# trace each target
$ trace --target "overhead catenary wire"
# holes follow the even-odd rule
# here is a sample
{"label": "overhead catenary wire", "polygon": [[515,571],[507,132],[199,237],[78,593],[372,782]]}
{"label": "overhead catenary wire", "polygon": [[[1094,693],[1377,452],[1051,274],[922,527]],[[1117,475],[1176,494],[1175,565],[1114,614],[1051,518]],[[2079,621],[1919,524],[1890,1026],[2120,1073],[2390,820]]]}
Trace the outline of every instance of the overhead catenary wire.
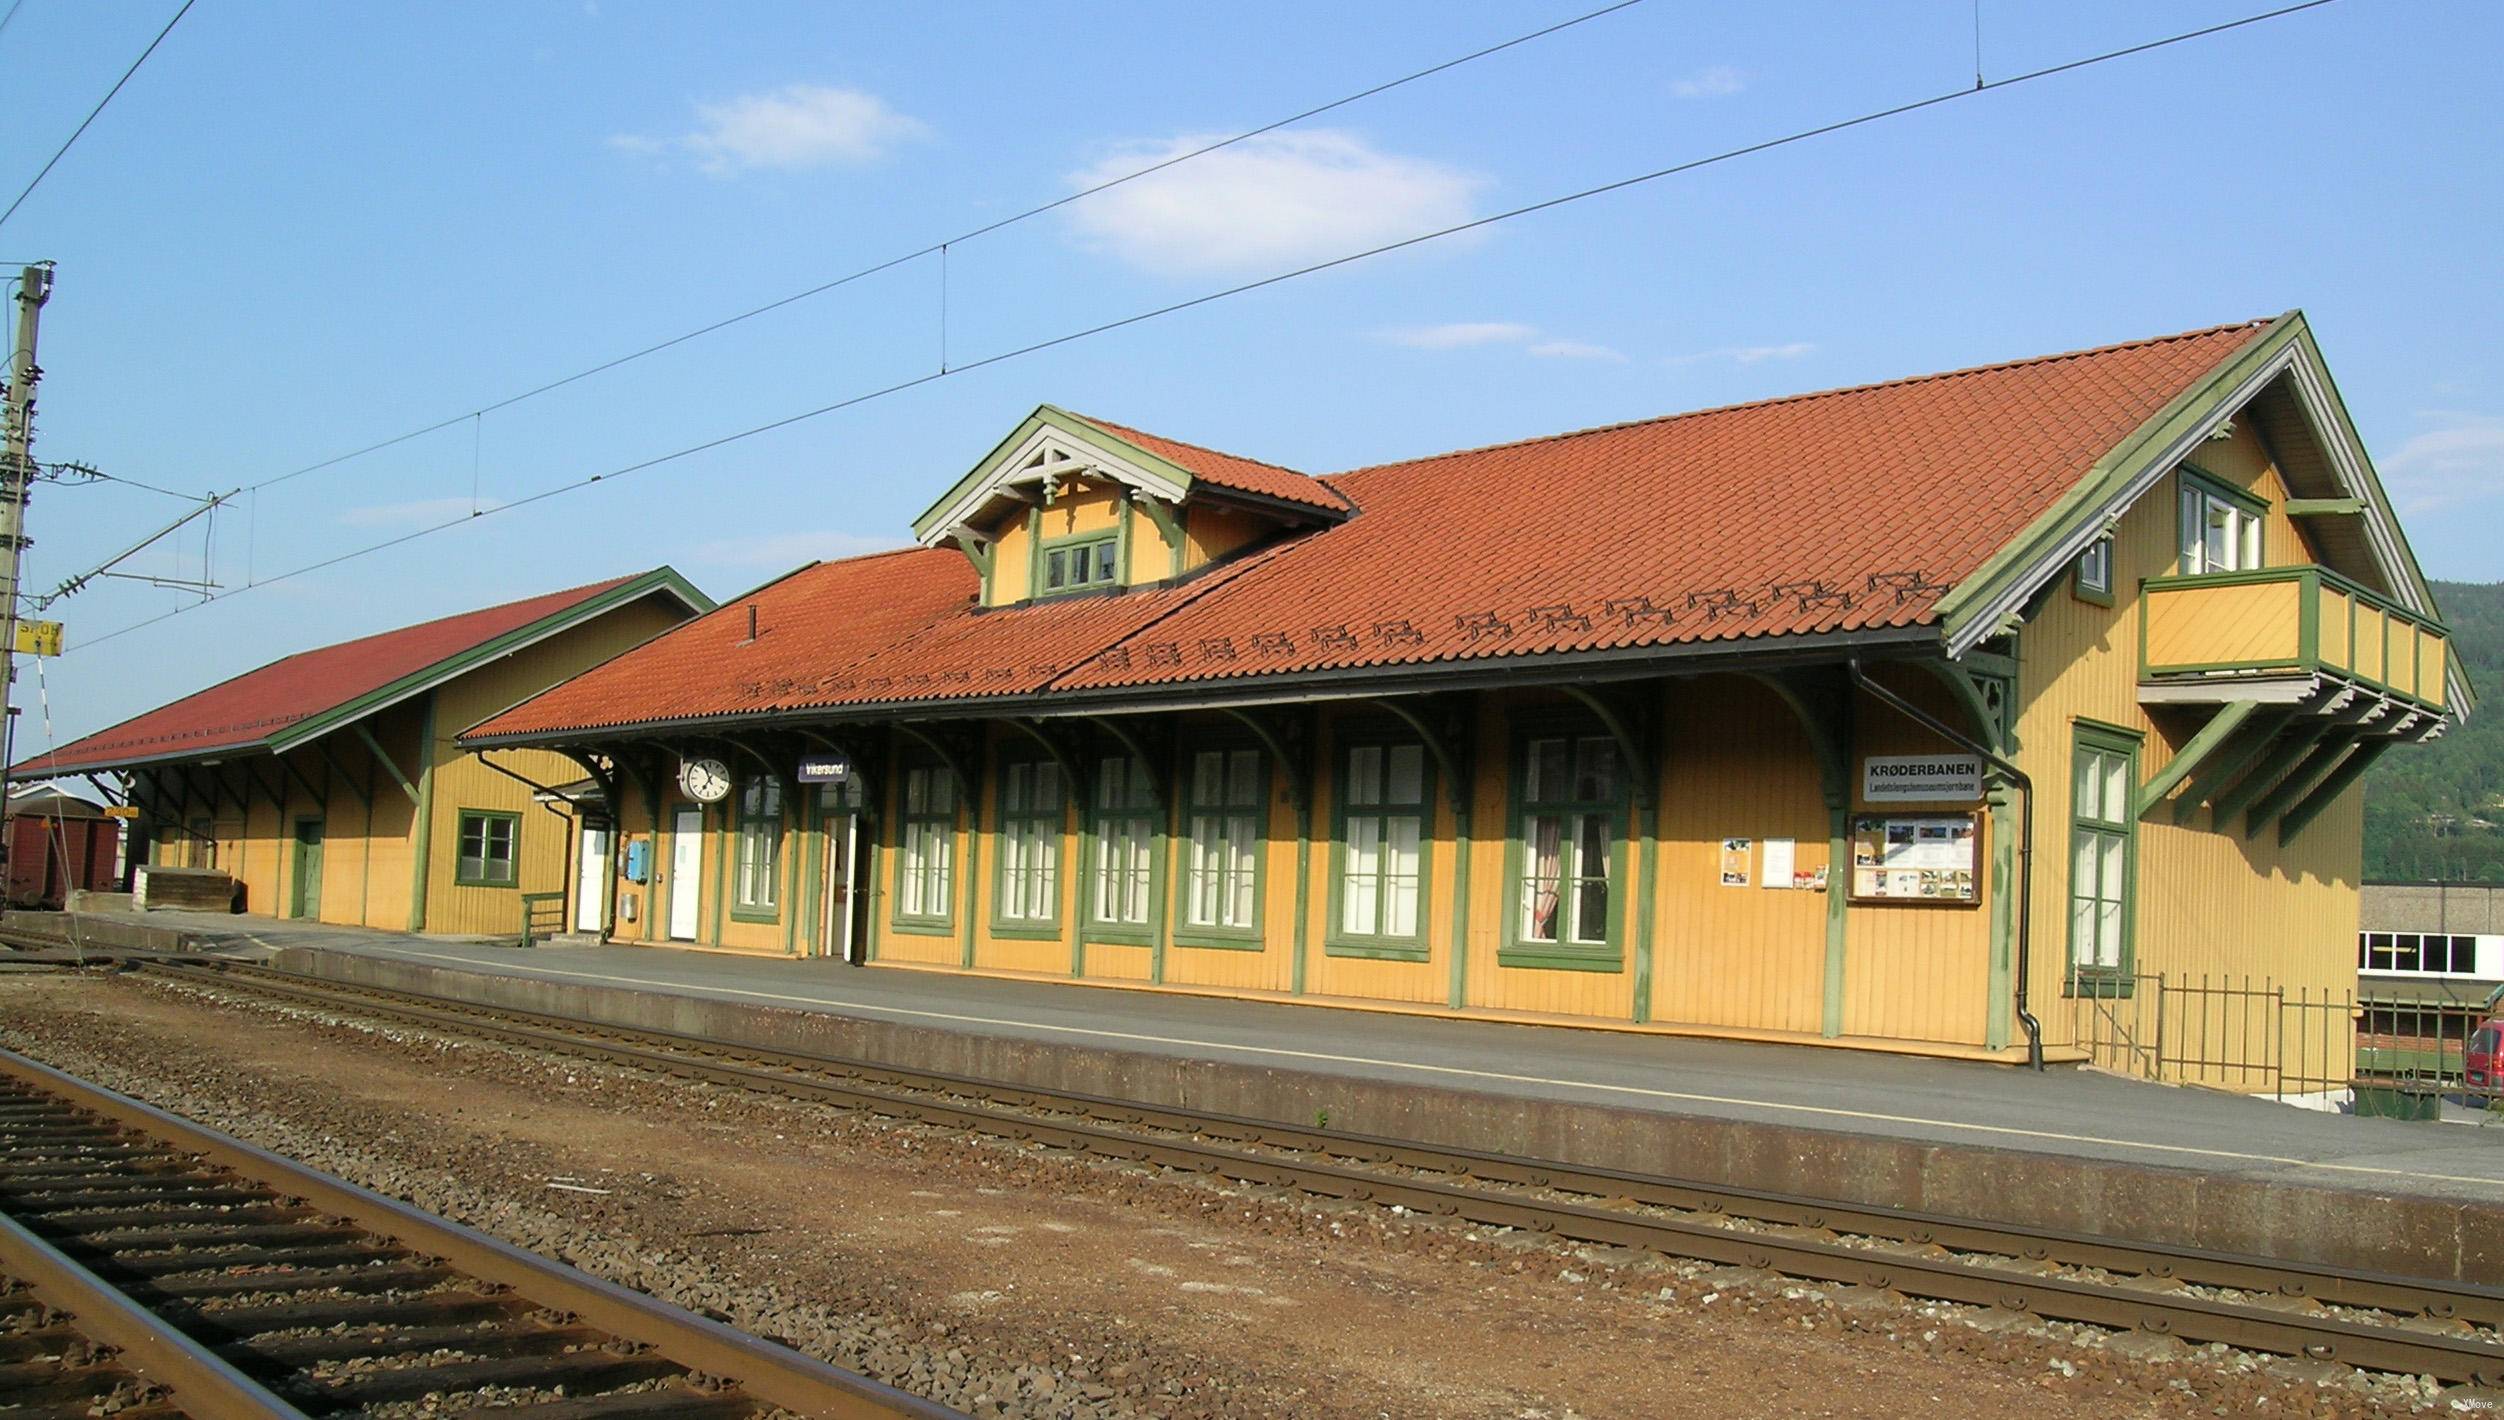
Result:
{"label": "overhead catenary wire", "polygon": [[468,419],[508,408],[923,258],[938,256],[942,269],[942,307],[947,249],[1003,230],[1156,173],[1304,121],[1631,8],[1645,0],[1616,0],[1609,4],[1417,70],[1196,147],[942,239],[875,262],[807,288],[599,362],[479,406],[247,485],[251,489],[273,486],[346,463],[455,426]]}
{"label": "overhead catenary wire", "polygon": [[10,219],[155,51],[197,1],[184,0],[180,7],[48,160],[4,211],[0,211],[0,226]]}
{"label": "overhead catenary wire", "polygon": [[1992,80],[1978,88],[1959,87],[1576,190],[1102,322],[862,392],[823,405],[549,487],[514,500],[326,557],[124,626],[84,642],[79,649],[89,649],[214,602],[383,551],[488,517],[513,511],[930,384],[1366,260],[1684,174],[2002,90],[2329,6],[2338,0],[2301,0],[2292,4]]}

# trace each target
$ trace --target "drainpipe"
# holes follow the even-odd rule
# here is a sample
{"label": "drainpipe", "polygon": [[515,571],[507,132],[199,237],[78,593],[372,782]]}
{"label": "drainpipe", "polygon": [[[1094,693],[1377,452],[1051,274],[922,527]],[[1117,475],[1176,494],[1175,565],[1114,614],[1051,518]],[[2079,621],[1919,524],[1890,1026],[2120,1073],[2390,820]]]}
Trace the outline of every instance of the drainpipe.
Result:
{"label": "drainpipe", "polygon": [[2033,1070],[2045,1069],[2040,1024],[2029,1008],[2032,868],[2031,859],[2035,799],[2031,781],[2023,770],[1976,739],[1956,729],[1866,676],[1857,654],[1848,659],[1849,674],[1858,687],[1954,745],[1976,755],[2010,780],[2022,796],[2018,849],[2018,913],[2014,986],[2015,1013],[2027,1040],[2028,1062]]}

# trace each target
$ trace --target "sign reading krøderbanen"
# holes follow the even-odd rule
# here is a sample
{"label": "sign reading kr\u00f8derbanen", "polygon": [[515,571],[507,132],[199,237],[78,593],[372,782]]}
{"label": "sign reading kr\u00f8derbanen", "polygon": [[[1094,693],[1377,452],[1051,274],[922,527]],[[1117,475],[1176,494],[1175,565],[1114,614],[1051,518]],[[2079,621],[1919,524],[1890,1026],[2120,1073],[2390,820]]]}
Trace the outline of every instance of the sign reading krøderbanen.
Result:
{"label": "sign reading kr\u00f8derbanen", "polygon": [[1976,802],[1981,799],[1983,767],[1980,757],[1969,755],[1912,755],[1865,757],[1862,796],[1863,803],[1917,802],[1926,803]]}

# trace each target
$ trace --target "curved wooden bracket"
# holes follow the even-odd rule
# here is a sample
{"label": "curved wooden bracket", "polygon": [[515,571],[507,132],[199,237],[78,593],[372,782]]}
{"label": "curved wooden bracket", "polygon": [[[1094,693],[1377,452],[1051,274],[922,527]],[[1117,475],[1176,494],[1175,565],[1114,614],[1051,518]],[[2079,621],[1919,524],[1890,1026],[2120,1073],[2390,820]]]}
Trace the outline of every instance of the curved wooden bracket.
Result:
{"label": "curved wooden bracket", "polygon": [[1067,746],[1030,720],[1011,717],[1004,722],[1041,747],[1059,768],[1070,795],[1082,808],[1092,800],[1091,785],[1085,779]]}
{"label": "curved wooden bracket", "polygon": [[971,805],[974,793],[974,782],[961,756],[949,744],[908,721],[895,721],[894,727],[898,733],[912,740],[930,752],[948,769],[957,789],[960,801]]}
{"label": "curved wooden bracket", "polygon": [[1310,811],[1310,766],[1300,757],[1290,753],[1276,727],[1261,717],[1241,708],[1222,708],[1220,712],[1244,726],[1268,751],[1286,777],[1293,807],[1301,814]]}
{"label": "curved wooden bracket", "polygon": [[1588,688],[1567,683],[1558,688],[1591,712],[1615,740],[1629,768],[1635,804],[1648,813],[1655,809],[1657,796],[1652,759],[1621,708]]}
{"label": "curved wooden bracket", "polygon": [[1946,687],[1972,721],[1974,737],[2003,756],[2015,748],[2012,735],[2005,733],[1972,675],[1961,665],[1942,660],[1923,659],[1913,662]]}
{"label": "curved wooden bracket", "polygon": [[1748,677],[1769,689],[1790,708],[1809,741],[1819,769],[1821,794],[1830,811],[1848,808],[1851,792],[1849,747],[1839,732],[1847,702],[1842,681],[1822,683],[1799,672],[1751,672]]}
{"label": "curved wooden bracket", "polygon": [[1168,799],[1167,775],[1157,756],[1151,754],[1141,737],[1116,716],[1081,716],[1084,721],[1116,741],[1145,770],[1157,807],[1161,810],[1166,807]]}
{"label": "curved wooden bracket", "polygon": [[1415,732],[1435,760],[1456,816],[1465,821],[1469,812],[1472,788],[1466,765],[1461,761],[1449,739],[1413,708],[1404,702],[1389,698],[1372,698],[1365,702],[1397,718]]}

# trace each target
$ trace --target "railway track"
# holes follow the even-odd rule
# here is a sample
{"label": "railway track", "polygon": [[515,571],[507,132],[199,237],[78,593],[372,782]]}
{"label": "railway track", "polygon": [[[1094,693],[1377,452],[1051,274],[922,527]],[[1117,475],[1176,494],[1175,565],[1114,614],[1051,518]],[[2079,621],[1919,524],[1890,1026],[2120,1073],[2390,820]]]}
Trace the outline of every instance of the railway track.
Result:
{"label": "railway track", "polygon": [[1245,1182],[1660,1254],[2126,1331],[2141,1331],[2462,1384],[2504,1385],[2504,1288],[2446,1283],[1895,1210],[1427,1145],[707,1040],[377,987],[336,983],[252,964],[167,962],[149,968],[287,1001],[1037,1145],[1216,1175]]}
{"label": "railway track", "polygon": [[950,1417],[950,1411],[503,1243],[0,1049],[0,1272],[14,1285],[0,1297],[0,1416],[97,1414],[98,1401],[132,1404],[122,1417],[222,1420],[412,1412],[451,1402],[487,1402],[537,1420],[643,1416],[730,1420],[769,1416]]}

